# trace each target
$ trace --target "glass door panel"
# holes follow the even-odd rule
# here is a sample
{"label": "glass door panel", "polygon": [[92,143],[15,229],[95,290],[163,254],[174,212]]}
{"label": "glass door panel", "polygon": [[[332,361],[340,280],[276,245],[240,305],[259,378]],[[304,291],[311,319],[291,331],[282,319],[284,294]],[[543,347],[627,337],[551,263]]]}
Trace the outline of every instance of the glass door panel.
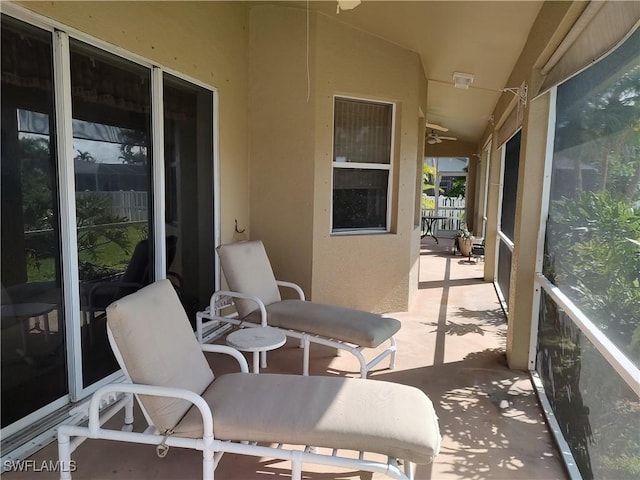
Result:
{"label": "glass door panel", "polygon": [[1,102],[1,170],[2,174],[1,197],[1,274],[2,284],[1,329],[1,380],[2,428],[68,394],[65,346],[65,320],[62,299],[59,234],[59,205],[57,191],[54,109],[52,83],[52,39],[49,33],[3,16],[1,28],[2,95]]}
{"label": "glass door panel", "polygon": [[70,45],[74,163],[76,198],[79,274],[80,284],[83,387],[88,386],[118,369],[106,336],[105,309],[111,302],[140,288],[154,280],[151,217],[150,133],[151,127],[150,70],[72,39]]}
{"label": "glass door panel", "polygon": [[165,200],[165,212],[168,277],[174,282],[191,322],[195,323],[195,312],[207,306],[214,287],[214,212],[213,143],[213,92],[186,82],[170,75],[164,74],[164,97]]}

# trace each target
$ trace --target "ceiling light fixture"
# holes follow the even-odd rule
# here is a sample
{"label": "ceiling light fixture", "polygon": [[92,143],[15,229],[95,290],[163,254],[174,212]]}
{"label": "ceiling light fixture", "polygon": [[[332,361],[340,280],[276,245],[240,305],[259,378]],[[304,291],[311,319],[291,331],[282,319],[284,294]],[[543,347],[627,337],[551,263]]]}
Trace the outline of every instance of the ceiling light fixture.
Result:
{"label": "ceiling light fixture", "polygon": [[357,7],[361,2],[361,0],[338,0],[337,3],[337,13],[339,14],[341,10],[351,10]]}
{"label": "ceiling light fixture", "polygon": [[466,73],[454,72],[453,77],[454,87],[462,89],[468,89],[474,79],[474,75]]}

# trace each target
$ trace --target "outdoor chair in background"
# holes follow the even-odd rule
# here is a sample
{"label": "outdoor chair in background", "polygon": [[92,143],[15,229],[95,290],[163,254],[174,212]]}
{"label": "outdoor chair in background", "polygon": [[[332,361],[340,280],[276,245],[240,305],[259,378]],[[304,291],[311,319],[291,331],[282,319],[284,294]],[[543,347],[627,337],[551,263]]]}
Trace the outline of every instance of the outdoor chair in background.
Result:
{"label": "outdoor chair in background", "polygon": [[[413,479],[416,463],[430,463],[441,446],[438,422],[430,399],[417,388],[395,383],[364,379],[268,374],[249,374],[247,364],[241,353],[231,347],[198,343],[174,289],[168,280],[161,280],[113,303],[107,309],[109,342],[128,382],[104,386],[94,393],[86,411],[88,426],[63,425],[58,428],[58,448],[62,480],[71,478],[71,453],[87,438],[156,445],[158,456],[165,456],[169,447],[192,448],[203,452],[203,479],[213,479],[215,469],[224,452],[291,461],[291,479],[302,479],[302,463],[309,463],[381,473],[396,479]],[[230,355],[238,361],[241,372],[225,374],[215,378],[203,351]],[[132,432],[134,395],[149,425],[143,432]],[[103,423],[124,407],[124,429],[104,428]],[[103,400],[124,394],[124,398],[101,412],[100,407]],[[74,464],[77,474],[90,475],[90,465]],[[310,446],[333,449],[324,453]],[[399,459],[404,464],[404,471],[399,468]]]}
{"label": "outdoor chair in background", "polygon": [[[83,311],[88,317],[89,325],[94,321],[96,316],[103,314],[110,303],[120,298],[136,291],[154,281],[150,255],[149,238],[140,241],[136,244],[130,260],[124,272],[116,276],[100,280],[85,282],[81,285],[81,294],[83,298]],[[166,236],[166,264],[168,270],[176,255],[177,241],[177,236]]]}
{"label": "outdoor chair in background", "polygon": [[[285,335],[300,339],[303,349],[303,375],[309,375],[309,353],[310,343],[321,344],[351,353],[359,360],[361,377],[366,378],[369,371],[388,356],[391,370],[395,365],[396,343],[394,336],[402,325],[397,319],[354,309],[306,301],[302,289],[294,283],[276,280],[262,241],[246,241],[233,244],[221,245],[217,248],[222,268],[230,290],[214,292],[208,314],[211,324],[228,323],[249,327],[266,326],[281,329]],[[219,298],[224,296],[232,297],[238,314],[237,318],[218,315]],[[362,350],[376,348],[387,341],[388,347],[367,363]],[[279,287],[293,288],[299,299],[282,299]],[[203,331],[208,323],[199,315],[197,319],[197,333],[199,341],[203,342]]]}
{"label": "outdoor chair in background", "polygon": [[471,250],[471,256],[475,259],[477,264],[479,259],[484,260],[485,250],[485,242],[484,238],[483,238],[480,243],[474,243]]}
{"label": "outdoor chair in background", "polygon": [[[83,282],[80,285],[81,305],[83,325],[83,330],[87,336],[89,343],[94,344],[96,332],[100,332],[100,338],[105,334],[102,326],[106,321],[106,307],[116,300],[134,292],[153,282],[153,267],[148,237],[138,242],[134,249],[129,262],[124,272],[111,277]],[[175,257],[177,249],[177,236],[166,236],[166,258],[167,272]],[[179,276],[177,280],[173,282],[177,289],[180,290],[180,281]]]}

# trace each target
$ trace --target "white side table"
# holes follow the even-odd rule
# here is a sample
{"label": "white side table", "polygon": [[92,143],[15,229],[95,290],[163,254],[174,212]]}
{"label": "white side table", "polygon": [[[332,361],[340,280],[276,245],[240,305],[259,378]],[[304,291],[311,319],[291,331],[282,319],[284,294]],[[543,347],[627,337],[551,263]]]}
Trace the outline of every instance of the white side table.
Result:
{"label": "white side table", "polygon": [[[0,315],[2,318],[13,319],[21,323],[21,334],[23,349],[16,352],[20,355],[28,359],[28,335],[31,330],[35,329],[39,329],[39,319],[41,316],[44,320],[45,342],[48,342],[48,338],[50,334],[49,313],[57,306],[53,304],[43,303],[19,303],[2,305]],[[35,326],[31,329],[30,322],[31,317],[36,319]]]}
{"label": "white side table", "polygon": [[262,354],[262,368],[266,368],[266,354],[265,352],[276,349],[285,344],[286,340],[285,334],[279,330],[268,327],[248,327],[230,333],[226,338],[226,344],[240,351],[253,352],[253,373],[258,374],[260,369],[259,354]]}

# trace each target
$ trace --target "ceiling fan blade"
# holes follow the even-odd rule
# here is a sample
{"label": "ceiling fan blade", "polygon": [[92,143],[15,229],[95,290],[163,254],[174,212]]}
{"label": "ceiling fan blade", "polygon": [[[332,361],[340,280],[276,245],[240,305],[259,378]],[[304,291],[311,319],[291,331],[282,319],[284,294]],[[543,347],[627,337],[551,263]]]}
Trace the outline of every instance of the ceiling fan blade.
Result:
{"label": "ceiling fan blade", "polygon": [[442,140],[450,140],[454,141],[458,139],[456,137],[440,136],[438,137]]}
{"label": "ceiling fan blade", "polygon": [[426,124],[426,128],[430,129],[437,130],[444,132],[447,132],[449,129],[440,125],[427,122]]}

